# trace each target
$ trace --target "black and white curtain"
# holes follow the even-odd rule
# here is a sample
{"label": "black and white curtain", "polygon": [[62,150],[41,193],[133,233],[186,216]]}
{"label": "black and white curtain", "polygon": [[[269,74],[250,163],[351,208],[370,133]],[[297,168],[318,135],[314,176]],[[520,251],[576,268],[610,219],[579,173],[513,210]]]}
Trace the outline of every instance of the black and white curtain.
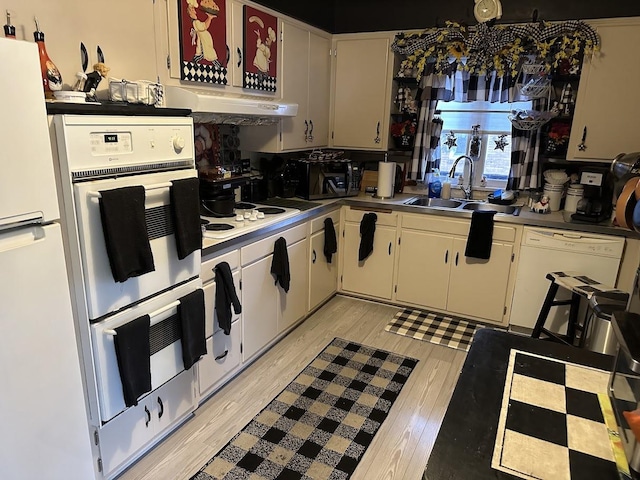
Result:
{"label": "black and white curtain", "polygon": [[[418,123],[409,178],[415,180],[423,180],[426,174],[440,165],[440,134],[443,127],[442,120],[435,116],[439,101],[469,102],[477,100],[501,103],[528,100],[521,96],[516,87],[516,78],[510,75],[498,77],[495,72],[485,76],[471,75],[467,71],[457,70],[452,63],[452,72],[440,76],[426,71],[420,82],[417,98],[419,102]],[[539,129],[532,132],[518,130],[512,127],[512,147],[511,168],[507,187],[513,189],[522,189],[537,188],[539,184],[538,163]]]}

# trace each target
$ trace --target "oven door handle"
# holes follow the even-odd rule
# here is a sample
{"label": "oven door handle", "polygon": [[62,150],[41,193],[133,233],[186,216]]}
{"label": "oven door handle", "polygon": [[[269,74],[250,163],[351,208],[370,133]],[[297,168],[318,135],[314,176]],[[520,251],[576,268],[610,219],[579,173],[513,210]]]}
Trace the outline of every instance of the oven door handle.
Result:
{"label": "oven door handle", "polygon": [[[170,303],[159,309],[152,312],[148,314],[151,319],[171,309],[180,305],[180,300],[175,301]],[[117,332],[113,329],[106,329],[102,332],[107,335],[116,336]],[[153,325],[160,322],[151,322],[150,325]]]}
{"label": "oven door handle", "polygon": [[[171,182],[165,182],[161,183],[143,186],[146,192],[153,190],[161,189],[165,188],[169,188],[173,185],[172,184]],[[101,193],[97,191],[90,191],[86,193],[88,194],[87,195],[92,198],[101,198]]]}

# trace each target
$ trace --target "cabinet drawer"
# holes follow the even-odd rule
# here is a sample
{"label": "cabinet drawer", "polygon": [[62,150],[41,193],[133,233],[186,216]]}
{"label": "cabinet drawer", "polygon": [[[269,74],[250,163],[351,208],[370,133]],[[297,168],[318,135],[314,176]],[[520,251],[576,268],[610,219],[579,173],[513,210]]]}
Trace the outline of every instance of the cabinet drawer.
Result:
{"label": "cabinet drawer", "polygon": [[212,257],[213,258],[208,257],[204,258],[201,267],[201,278],[203,283],[214,279],[214,274],[213,270],[216,265],[223,262],[228,262],[232,271],[233,271],[239,268],[240,264],[240,253],[238,249],[223,255]]}
{"label": "cabinet drawer", "polygon": [[312,234],[324,229],[324,222],[326,218],[331,218],[334,224],[339,224],[340,218],[340,211],[341,210],[337,209],[329,213],[313,219],[311,221],[311,228],[310,233]]}
{"label": "cabinet drawer", "polygon": [[[204,285],[203,287],[205,298],[205,328],[206,338],[221,330],[218,323],[217,315],[215,309],[215,303],[216,283],[212,280]],[[232,273],[234,283],[238,297],[240,298],[241,294],[239,287],[240,283],[240,271],[238,270]],[[236,314],[232,306],[232,322],[237,320],[240,316],[240,314]]]}
{"label": "cabinet drawer", "polygon": [[241,322],[233,321],[230,335],[226,335],[221,330],[206,340],[207,353],[198,363],[198,372],[199,392],[201,396],[206,393],[240,365],[242,356],[240,350],[241,336]]}
{"label": "cabinet drawer", "polygon": [[280,233],[268,237],[241,248],[241,264],[244,266],[273,253],[274,244],[277,239],[281,237],[285,238],[287,245],[291,245],[307,237],[308,223],[304,223]]}
{"label": "cabinet drawer", "polygon": [[100,443],[100,452],[103,464],[103,477],[110,477],[132,462],[143,448],[160,440],[162,433],[175,424],[195,408],[193,390],[193,373],[191,369],[183,372],[158,389],[146,396],[135,406],[129,408],[104,425],[99,431]]}
{"label": "cabinet drawer", "polygon": [[[470,224],[470,220],[466,219],[462,219],[458,220],[431,215],[402,214],[401,219],[401,224],[403,229],[408,229],[441,233],[460,236],[468,236]],[[516,227],[494,223],[493,240],[497,241],[514,242],[516,238]]]}
{"label": "cabinet drawer", "polygon": [[381,210],[373,209],[362,209],[351,207],[346,207],[345,216],[345,221],[350,222],[355,222],[360,223],[365,213],[369,213],[371,212],[376,213],[377,217],[376,225],[392,226],[396,226],[398,214],[392,211],[380,209]]}

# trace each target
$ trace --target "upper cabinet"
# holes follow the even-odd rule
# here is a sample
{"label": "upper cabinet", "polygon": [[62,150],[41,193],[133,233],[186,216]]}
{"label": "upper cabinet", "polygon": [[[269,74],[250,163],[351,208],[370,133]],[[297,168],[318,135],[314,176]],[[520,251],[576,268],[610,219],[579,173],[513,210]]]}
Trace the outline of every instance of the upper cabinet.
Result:
{"label": "upper cabinet", "polygon": [[281,76],[282,96],[284,101],[298,104],[298,116],[283,118],[278,124],[271,127],[244,127],[241,136],[242,149],[264,152],[277,152],[302,150],[319,147],[324,147],[328,144],[330,94],[331,50],[330,35],[309,29],[299,23],[289,22],[281,22],[282,39],[282,63]]}
{"label": "upper cabinet", "polygon": [[392,69],[392,57],[390,49],[392,38],[388,35],[383,36],[372,34],[371,36],[357,35],[334,35],[334,48],[336,53],[334,69],[332,109],[332,147],[372,150],[387,150],[389,121]]}
{"label": "upper cabinet", "polygon": [[640,149],[637,138],[636,122],[637,108],[640,103],[640,90],[637,85],[637,79],[640,75],[640,63],[634,59],[632,46],[640,44],[640,19],[636,17],[602,21],[590,21],[601,37],[601,50],[591,57],[585,59],[581,74],[567,155],[567,159],[611,161],[620,152],[634,152]]}

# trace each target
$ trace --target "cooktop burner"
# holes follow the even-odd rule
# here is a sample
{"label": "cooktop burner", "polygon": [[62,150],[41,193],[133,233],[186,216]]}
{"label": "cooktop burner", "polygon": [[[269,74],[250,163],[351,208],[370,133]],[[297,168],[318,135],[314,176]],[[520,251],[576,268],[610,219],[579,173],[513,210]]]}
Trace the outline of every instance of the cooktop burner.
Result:
{"label": "cooktop burner", "polygon": [[235,213],[223,214],[217,213],[209,209],[205,206],[201,204],[200,209],[200,215],[205,217],[222,218],[231,218],[235,217]]}
{"label": "cooktop burner", "polygon": [[252,209],[256,208],[256,205],[246,202],[236,202],[235,205],[235,209]]}
{"label": "cooktop burner", "polygon": [[285,212],[286,211],[282,208],[272,207],[260,207],[255,210],[262,212],[266,215],[275,214],[280,214]]}
{"label": "cooktop burner", "polygon": [[205,229],[209,231],[222,231],[229,230],[234,228],[234,226],[229,224],[223,223],[219,223],[221,224],[210,224],[206,225]]}

